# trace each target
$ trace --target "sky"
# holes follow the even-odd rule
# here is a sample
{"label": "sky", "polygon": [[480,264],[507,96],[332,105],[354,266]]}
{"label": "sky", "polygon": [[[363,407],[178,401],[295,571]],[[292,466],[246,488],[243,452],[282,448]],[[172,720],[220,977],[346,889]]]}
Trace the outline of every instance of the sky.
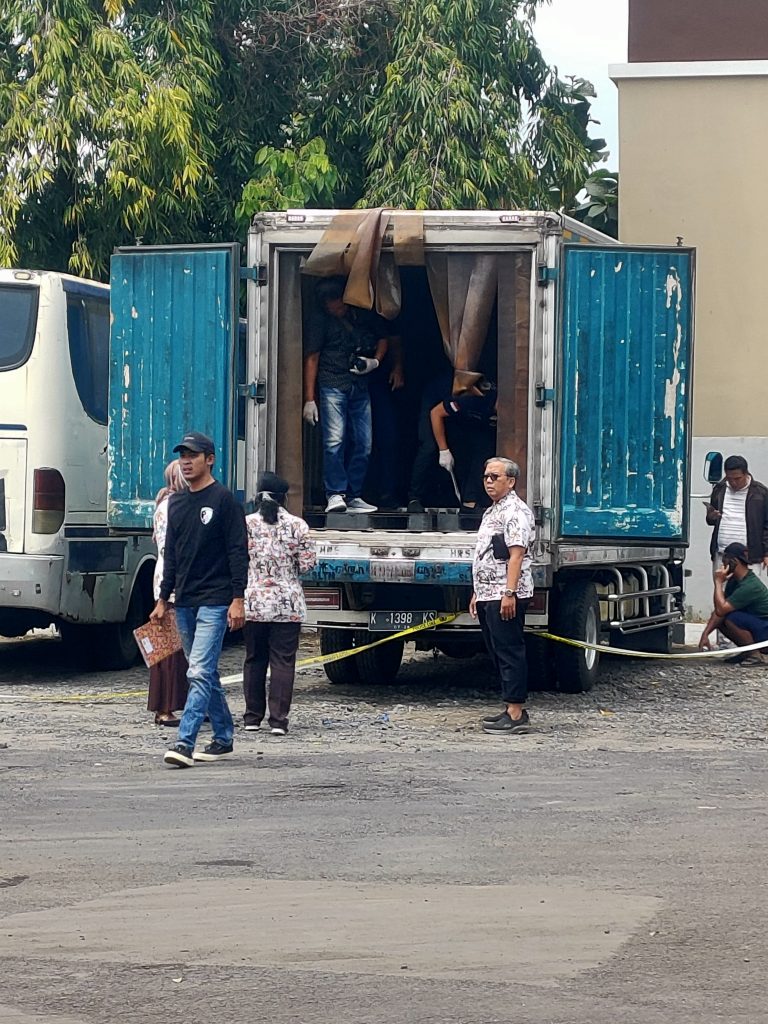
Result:
{"label": "sky", "polygon": [[593,127],[592,134],[607,140],[611,155],[605,167],[617,171],[619,160],[618,143],[617,88],[608,76],[608,65],[625,63],[627,59],[627,0],[551,0],[550,4],[541,5],[536,15],[535,36],[548,62],[557,66],[561,76],[573,75],[588,79],[595,87],[598,97],[592,102],[593,116],[602,123]]}

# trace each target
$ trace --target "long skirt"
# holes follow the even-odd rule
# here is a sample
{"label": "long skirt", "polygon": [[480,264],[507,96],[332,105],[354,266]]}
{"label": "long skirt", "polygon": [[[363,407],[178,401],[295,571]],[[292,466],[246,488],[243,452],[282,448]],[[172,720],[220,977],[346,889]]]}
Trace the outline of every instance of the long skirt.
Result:
{"label": "long skirt", "polygon": [[188,663],[183,651],[179,650],[150,668],[148,703],[148,711],[165,712],[183,709],[186,702],[188,687],[187,673]]}

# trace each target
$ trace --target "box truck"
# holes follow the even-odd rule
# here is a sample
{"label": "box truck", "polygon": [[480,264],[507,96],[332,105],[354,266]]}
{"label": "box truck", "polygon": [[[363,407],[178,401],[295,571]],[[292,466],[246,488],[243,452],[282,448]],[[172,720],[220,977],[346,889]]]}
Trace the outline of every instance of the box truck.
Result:
{"label": "box truck", "polygon": [[[217,441],[219,479],[252,500],[259,471],[274,469],[291,482],[290,510],[307,518],[319,547],[318,564],[305,582],[311,625],[318,626],[323,653],[365,646],[389,634],[391,641],[325,666],[331,682],[378,684],[395,678],[406,641],[459,658],[483,647],[477,624],[467,613],[472,587],[471,565],[479,513],[463,508],[435,452],[434,501],[408,512],[408,480],[430,389],[448,366],[457,390],[490,380],[497,388],[494,452],[521,465],[518,490],[535,513],[534,594],[527,616],[531,685],[579,693],[594,685],[600,651],[544,641],[536,631],[587,641],[662,652],[669,649],[672,626],[683,617],[683,561],[687,542],[695,253],[687,248],[624,246],[559,213],[535,211],[293,211],[258,214],[250,227],[243,267],[239,245],[125,247],[112,259],[108,515],[113,531],[148,529],[164,464],[186,429],[203,430]],[[397,507],[364,514],[325,512],[320,431],[302,421],[304,341],[319,279],[343,267],[360,305],[373,305],[390,318],[391,350],[401,352],[405,387],[393,394]],[[374,422],[373,473],[366,492],[376,505],[376,466],[394,454],[378,445]],[[244,291],[247,341],[244,364],[235,358]],[[238,431],[237,396],[246,398],[245,420]]]}

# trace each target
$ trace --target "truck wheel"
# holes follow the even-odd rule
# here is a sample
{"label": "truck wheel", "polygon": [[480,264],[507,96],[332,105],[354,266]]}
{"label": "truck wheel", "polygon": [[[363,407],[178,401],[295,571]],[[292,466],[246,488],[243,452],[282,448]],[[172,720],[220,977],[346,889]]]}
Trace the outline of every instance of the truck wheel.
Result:
{"label": "truck wheel", "polygon": [[99,667],[109,670],[119,670],[131,667],[139,662],[140,656],[137,644],[132,632],[146,622],[148,614],[139,580],[137,581],[131,595],[125,621],[96,627],[97,643],[96,657]]}
{"label": "truck wheel", "polygon": [[554,643],[533,633],[526,633],[525,637],[526,653],[526,659],[528,671],[528,687],[530,691],[557,691],[557,680],[555,664]]}
{"label": "truck wheel", "polygon": [[[558,635],[597,644],[600,634],[600,613],[596,589],[593,583],[585,581],[575,581],[566,586],[557,604],[554,632]],[[599,651],[578,648],[556,643],[555,664],[559,691],[567,693],[589,692],[597,680],[599,664]]]}
{"label": "truck wheel", "polygon": [[[362,683],[367,686],[373,686],[393,683],[401,664],[404,647],[404,640],[394,639],[385,644],[362,653],[354,658],[358,663],[358,672]],[[380,635],[363,630],[359,646],[384,638]]]}
{"label": "truck wheel", "polygon": [[[358,685],[360,681],[357,656],[329,663],[323,666],[328,680],[335,685]],[[344,651],[354,646],[355,632],[350,630],[325,628],[320,630],[320,649],[322,654],[329,654]]]}
{"label": "truck wheel", "polygon": [[672,626],[664,625],[654,629],[626,635],[613,630],[610,639],[611,646],[630,651],[635,651],[647,653],[666,654],[672,653]]}

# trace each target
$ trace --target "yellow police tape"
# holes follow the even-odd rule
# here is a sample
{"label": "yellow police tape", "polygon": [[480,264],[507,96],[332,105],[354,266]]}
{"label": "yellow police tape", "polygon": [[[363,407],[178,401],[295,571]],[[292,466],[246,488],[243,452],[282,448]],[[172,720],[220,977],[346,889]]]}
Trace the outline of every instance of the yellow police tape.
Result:
{"label": "yellow police tape", "polygon": [[[768,648],[768,640],[741,647],[673,654],[666,654],[628,650],[574,639],[527,627],[526,632],[551,641],[577,648],[626,657],[662,660],[701,660],[711,658],[726,658]],[[348,658],[407,635],[435,628],[454,621],[459,613],[440,615],[435,619],[386,636],[370,643],[338,652],[302,659],[296,662],[296,669],[302,669],[315,665],[323,665]],[[141,690],[55,696],[9,697],[0,696],[0,703],[39,702],[64,703],[71,702],[93,702],[129,699],[144,696],[147,692],[146,688]],[[242,681],[242,673],[222,677],[221,684],[234,684]]]}

